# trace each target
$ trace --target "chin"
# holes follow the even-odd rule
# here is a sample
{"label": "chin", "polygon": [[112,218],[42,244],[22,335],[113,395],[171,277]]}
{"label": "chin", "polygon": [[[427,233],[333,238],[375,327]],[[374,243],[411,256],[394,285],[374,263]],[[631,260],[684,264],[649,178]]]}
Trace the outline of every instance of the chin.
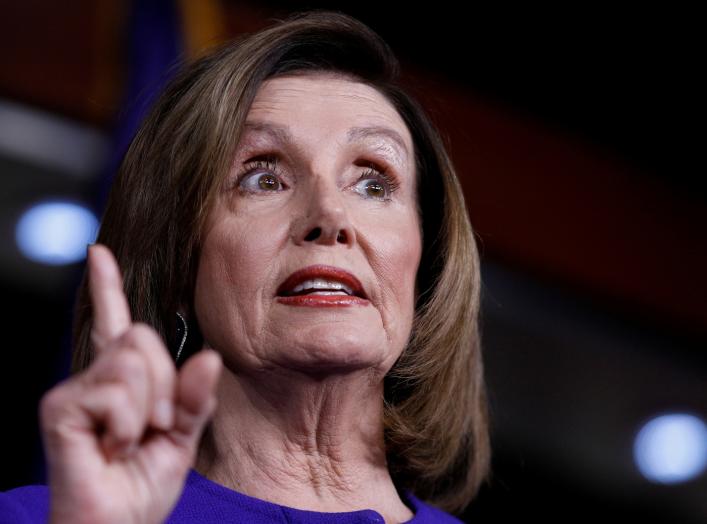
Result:
{"label": "chin", "polygon": [[317,372],[339,373],[364,369],[382,368],[388,359],[384,349],[387,345],[385,340],[377,340],[373,337],[363,337],[353,330],[332,334],[329,330],[325,337],[315,333],[308,333],[290,337],[287,343],[283,348],[288,353],[282,357],[288,366],[302,371],[309,370]]}

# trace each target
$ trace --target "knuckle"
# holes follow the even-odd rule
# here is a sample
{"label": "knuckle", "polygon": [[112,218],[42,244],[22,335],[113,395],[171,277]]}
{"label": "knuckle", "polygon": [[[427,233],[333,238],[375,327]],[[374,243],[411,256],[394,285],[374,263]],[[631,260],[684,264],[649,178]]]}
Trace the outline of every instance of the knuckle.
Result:
{"label": "knuckle", "polygon": [[42,420],[47,422],[55,418],[57,412],[66,402],[66,394],[64,390],[61,386],[57,386],[44,393],[40,399],[39,408],[40,417]]}
{"label": "knuckle", "polygon": [[116,373],[117,381],[113,382],[116,387],[122,396],[122,398],[118,398],[119,402],[128,401],[134,405],[133,408],[139,407],[148,402],[151,387],[148,379],[148,375],[143,362],[136,365],[132,364],[121,367]]}
{"label": "knuckle", "polygon": [[145,352],[145,354],[151,356],[163,353],[155,349],[161,349],[164,345],[162,339],[152,327],[143,323],[135,323],[126,334],[125,339],[130,346]]}
{"label": "knuckle", "polygon": [[125,417],[122,419],[120,424],[116,424],[110,429],[112,439],[116,444],[121,445],[128,444],[137,440],[140,438],[143,432],[143,425],[137,417],[133,416],[131,417]]}
{"label": "knuckle", "polygon": [[146,345],[153,344],[159,340],[159,337],[152,327],[143,322],[136,322],[130,328],[128,336],[137,343]]}
{"label": "knuckle", "polygon": [[171,380],[172,375],[176,376],[175,370],[168,352],[161,338],[153,328],[146,324],[142,323],[138,323],[134,325],[132,334],[134,345],[141,352],[151,365],[157,379],[161,381],[167,381]]}
{"label": "knuckle", "polygon": [[144,410],[140,405],[129,393],[125,388],[113,385],[105,389],[107,409],[109,413],[108,418],[114,420],[119,420],[120,422],[113,425],[111,431],[117,440],[129,440],[141,434],[142,427],[144,426]]}
{"label": "knuckle", "polygon": [[131,348],[126,348],[114,354],[114,360],[112,366],[118,378],[131,382],[136,378],[140,378],[144,376],[146,363],[145,359],[139,352],[131,350]]}
{"label": "knuckle", "polygon": [[134,409],[134,401],[126,388],[117,384],[110,384],[103,387],[99,393],[100,394],[105,395],[106,402],[110,409],[116,409],[123,410],[127,413]]}

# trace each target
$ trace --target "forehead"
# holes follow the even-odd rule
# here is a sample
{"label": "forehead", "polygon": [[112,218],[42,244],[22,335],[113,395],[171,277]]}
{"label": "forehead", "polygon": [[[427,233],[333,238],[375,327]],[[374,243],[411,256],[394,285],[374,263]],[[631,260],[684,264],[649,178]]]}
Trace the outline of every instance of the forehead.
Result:
{"label": "forehead", "polygon": [[369,140],[384,141],[395,147],[403,157],[409,157],[413,150],[412,138],[404,121],[392,104],[376,89],[363,83],[325,73],[313,73],[300,76],[285,76],[267,80],[260,86],[249,112],[244,130],[245,135],[262,134],[279,134],[278,139],[292,139],[292,133],[300,131],[304,134],[312,132],[328,136],[338,136],[344,132],[348,141]]}

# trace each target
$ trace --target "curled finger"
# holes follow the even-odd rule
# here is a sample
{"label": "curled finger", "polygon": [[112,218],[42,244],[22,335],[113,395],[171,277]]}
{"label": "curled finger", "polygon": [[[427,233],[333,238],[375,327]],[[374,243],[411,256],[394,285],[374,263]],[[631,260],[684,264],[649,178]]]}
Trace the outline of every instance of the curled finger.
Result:
{"label": "curled finger", "polygon": [[150,421],[156,428],[165,430],[171,428],[174,420],[174,405],[177,370],[162,340],[153,328],[143,323],[134,323],[119,339],[117,343],[138,353],[143,357],[146,364],[147,379],[150,389],[147,402],[148,416]]}

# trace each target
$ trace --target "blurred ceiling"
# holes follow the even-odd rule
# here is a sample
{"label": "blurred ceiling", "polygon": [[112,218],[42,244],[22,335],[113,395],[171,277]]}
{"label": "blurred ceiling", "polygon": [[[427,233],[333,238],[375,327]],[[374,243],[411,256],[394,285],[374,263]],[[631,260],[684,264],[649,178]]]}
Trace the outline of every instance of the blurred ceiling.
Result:
{"label": "blurred ceiling", "polygon": [[[704,160],[698,145],[704,133],[696,123],[704,104],[700,96],[696,21],[687,13],[642,10],[637,12],[593,8],[580,12],[543,11],[535,7],[516,10],[469,7],[462,17],[452,2],[437,4],[433,10],[403,8],[383,3],[338,2],[249,4],[223,0],[211,34],[199,42],[203,46],[217,43],[232,35],[255,30],[297,8],[334,8],[355,15],[385,37],[403,61],[403,68],[450,143],[467,195],[470,213],[486,255],[597,298],[619,309],[692,336],[707,336],[707,250],[703,232],[707,206]],[[126,80],[125,29],[130,10],[128,2],[79,0],[65,5],[32,0],[21,3],[2,1],[0,27],[0,96],[38,106],[109,132],[121,106],[121,94]],[[198,15],[193,2],[180,2]]]}

